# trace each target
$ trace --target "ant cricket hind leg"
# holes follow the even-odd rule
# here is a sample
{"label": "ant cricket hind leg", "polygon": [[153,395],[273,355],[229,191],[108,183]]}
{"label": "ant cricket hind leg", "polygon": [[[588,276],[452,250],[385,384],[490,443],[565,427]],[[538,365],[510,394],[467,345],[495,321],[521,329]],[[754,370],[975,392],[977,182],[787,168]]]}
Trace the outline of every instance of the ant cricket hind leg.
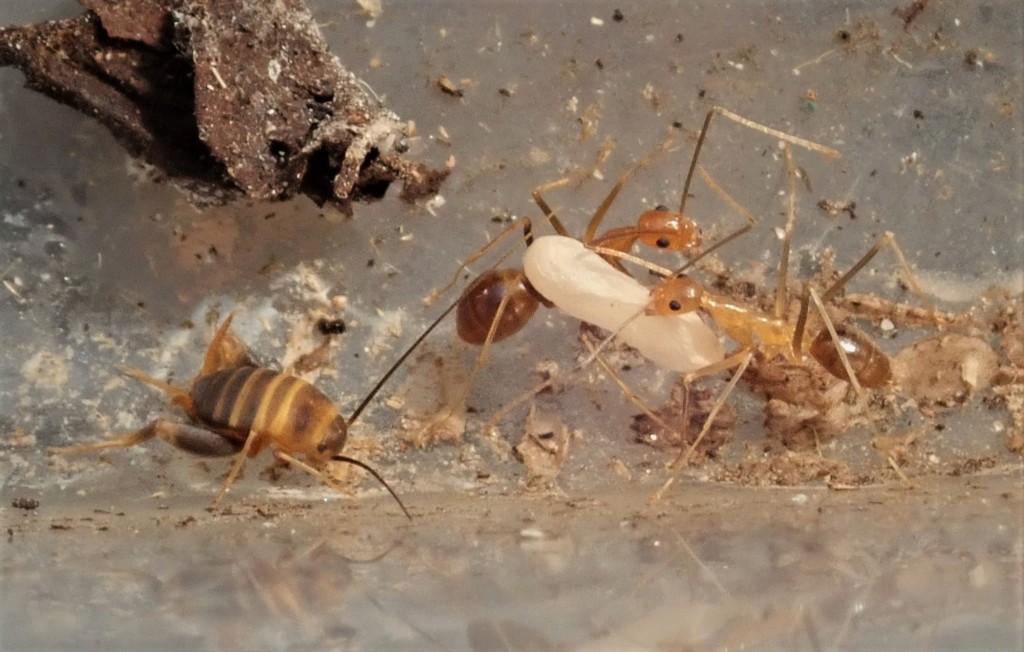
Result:
{"label": "ant cricket hind leg", "polygon": [[158,438],[184,451],[207,457],[229,456],[238,452],[241,447],[239,443],[220,434],[202,427],[163,419],[157,419],[137,431],[115,435],[103,441],[75,446],[49,448],[50,452],[62,455],[75,455],[113,448],[126,448],[141,444],[154,438]]}
{"label": "ant cricket hind leg", "polygon": [[53,447],[48,449],[49,453],[64,456],[69,456],[100,452],[115,448],[127,448],[144,443],[154,438],[158,438],[184,451],[206,457],[224,457],[237,454],[241,447],[240,443],[208,429],[195,425],[162,419],[156,419],[144,427],[132,432],[114,435],[105,440],[89,444],[63,447]]}

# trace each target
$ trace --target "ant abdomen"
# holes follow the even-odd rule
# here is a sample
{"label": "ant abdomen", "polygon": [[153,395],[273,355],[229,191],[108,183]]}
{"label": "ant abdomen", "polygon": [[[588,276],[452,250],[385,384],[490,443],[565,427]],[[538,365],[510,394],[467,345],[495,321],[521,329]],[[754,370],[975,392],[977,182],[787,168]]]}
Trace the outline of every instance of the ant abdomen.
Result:
{"label": "ant abdomen", "polygon": [[465,342],[476,345],[484,344],[503,300],[508,295],[505,308],[495,328],[493,341],[497,342],[506,339],[524,327],[536,311],[540,302],[527,286],[524,274],[521,269],[502,269],[485,272],[466,288],[457,307],[456,322],[458,336]]}
{"label": "ant abdomen", "polygon": [[[836,329],[839,336],[838,346],[841,346],[860,385],[869,388],[878,388],[884,386],[890,379],[892,374],[890,362],[886,354],[882,351],[865,335],[854,330],[837,325]],[[822,330],[810,344],[809,353],[830,373],[839,379],[849,381],[848,375],[837,350],[837,344],[832,338],[828,330]]]}

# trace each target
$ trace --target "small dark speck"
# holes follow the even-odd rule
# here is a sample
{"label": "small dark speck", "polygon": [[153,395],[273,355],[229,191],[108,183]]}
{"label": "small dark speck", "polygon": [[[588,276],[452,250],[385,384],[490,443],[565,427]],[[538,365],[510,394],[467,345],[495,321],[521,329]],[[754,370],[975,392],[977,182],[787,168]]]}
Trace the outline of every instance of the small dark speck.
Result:
{"label": "small dark speck", "polygon": [[143,309],[144,309],[146,305],[144,301],[138,301],[136,304],[138,308]]}
{"label": "small dark speck", "polygon": [[675,42],[678,43],[682,43],[684,40],[684,36],[682,33],[678,33],[675,37]]}
{"label": "small dark speck", "polygon": [[346,328],[345,322],[341,319],[330,319],[322,318],[317,321],[316,325],[319,331],[323,335],[330,335],[341,334],[345,332]]}
{"label": "small dark speck", "polygon": [[626,19],[623,13],[620,9],[615,9],[613,13],[613,21],[618,22],[622,22]]}
{"label": "small dark speck", "polygon": [[704,89],[699,89],[698,93],[698,97],[702,99],[704,98],[706,94],[706,90]]}
{"label": "small dark speck", "polygon": [[851,33],[846,30],[839,30],[836,35],[838,39],[844,42],[848,42],[851,38]]}
{"label": "small dark speck", "polygon": [[596,59],[595,61],[595,65],[599,70],[603,70],[604,68],[604,64],[602,60],[600,59]]}
{"label": "small dark speck", "polygon": [[877,176],[877,169],[873,169],[869,174],[870,177],[874,177]]}
{"label": "small dark speck", "polygon": [[375,259],[369,259],[366,264],[367,268],[371,268],[375,266]]}
{"label": "small dark speck", "polygon": [[513,93],[510,89],[504,88],[500,88],[498,91],[499,94],[505,97],[510,97],[514,94]]}
{"label": "small dark speck", "polygon": [[40,501],[36,499],[20,497],[13,498],[11,503],[12,507],[25,510],[36,510],[40,505]]}
{"label": "small dark speck", "polygon": [[918,120],[923,120],[924,116],[923,112],[916,108],[913,112],[913,117]]}
{"label": "small dark speck", "polygon": [[940,432],[945,430],[945,425],[940,423],[936,424],[934,428],[936,431],[940,431]]}
{"label": "small dark speck", "polygon": [[676,129],[682,129],[683,125],[682,122],[677,120],[672,122],[671,126]]}

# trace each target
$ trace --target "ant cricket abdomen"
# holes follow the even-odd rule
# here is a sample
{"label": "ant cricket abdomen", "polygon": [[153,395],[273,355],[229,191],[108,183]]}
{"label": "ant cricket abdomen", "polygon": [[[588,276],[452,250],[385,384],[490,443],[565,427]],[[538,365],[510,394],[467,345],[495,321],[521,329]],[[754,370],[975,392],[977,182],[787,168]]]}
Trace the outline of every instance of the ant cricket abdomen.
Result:
{"label": "ant cricket abdomen", "polygon": [[888,356],[875,345],[866,335],[847,327],[836,325],[836,331],[839,337],[838,342],[834,342],[828,330],[822,330],[810,344],[808,352],[825,369],[834,376],[849,382],[849,378],[836,347],[841,346],[857,379],[861,386],[873,389],[883,387],[892,377],[891,365]]}
{"label": "ant cricket abdomen", "polygon": [[[485,343],[494,323],[493,343],[501,341],[520,331],[530,320],[540,305],[540,300],[528,285],[521,269],[499,269],[485,272],[468,286],[458,304],[456,316],[456,324],[458,337],[469,344],[480,345]],[[502,313],[494,325],[499,312]]]}

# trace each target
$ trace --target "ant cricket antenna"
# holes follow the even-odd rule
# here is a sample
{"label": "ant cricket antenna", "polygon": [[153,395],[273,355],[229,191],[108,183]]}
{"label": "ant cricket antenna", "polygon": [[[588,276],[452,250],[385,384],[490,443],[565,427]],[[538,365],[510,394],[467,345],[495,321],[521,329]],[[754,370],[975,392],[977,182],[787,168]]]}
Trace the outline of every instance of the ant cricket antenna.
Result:
{"label": "ant cricket antenna", "polygon": [[370,473],[390,494],[399,505],[403,512],[410,521],[413,520],[411,515],[405,506],[403,502],[392,488],[383,478],[380,474],[367,464],[354,458],[338,454],[331,459],[354,465]]}
{"label": "ant cricket antenna", "polygon": [[[426,338],[458,305],[458,300],[443,311],[413,342],[397,359],[372,388],[355,409],[347,421],[348,428],[353,424],[379,392],[385,384],[404,363]],[[353,458],[338,454],[331,459],[354,465],[370,473],[391,495],[399,505],[409,520],[413,520],[411,515],[398,495],[379,473],[365,463]]]}

